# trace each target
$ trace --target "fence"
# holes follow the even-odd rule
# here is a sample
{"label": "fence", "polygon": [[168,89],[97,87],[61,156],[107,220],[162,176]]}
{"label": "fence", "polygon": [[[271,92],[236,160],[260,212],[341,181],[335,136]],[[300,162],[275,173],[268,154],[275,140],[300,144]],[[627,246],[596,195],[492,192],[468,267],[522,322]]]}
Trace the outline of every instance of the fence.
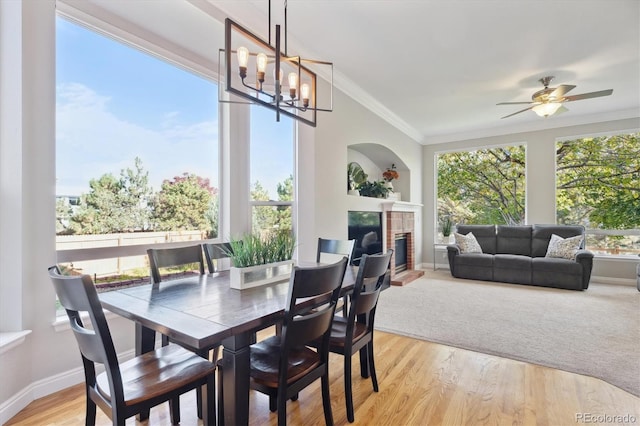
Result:
{"label": "fence", "polygon": [[97,278],[122,275],[138,270],[138,274],[148,275],[149,266],[146,251],[150,247],[161,244],[165,246],[178,246],[188,242],[200,243],[207,239],[205,231],[190,231],[142,232],[95,235],[56,236],[57,259],[58,263],[68,266],[77,272],[89,274]]}

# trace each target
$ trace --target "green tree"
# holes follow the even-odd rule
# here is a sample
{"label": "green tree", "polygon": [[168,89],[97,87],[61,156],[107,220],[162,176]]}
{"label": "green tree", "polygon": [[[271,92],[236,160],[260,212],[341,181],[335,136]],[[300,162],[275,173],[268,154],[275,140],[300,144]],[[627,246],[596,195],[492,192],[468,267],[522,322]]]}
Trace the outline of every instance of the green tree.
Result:
{"label": "green tree", "polygon": [[453,218],[456,223],[495,224],[520,224],[524,222],[525,190],[525,146],[514,146],[486,149],[474,151],[464,151],[441,154],[437,158],[438,181],[438,212],[440,217],[447,215]]}
{"label": "green tree", "polygon": [[153,213],[154,229],[166,231],[177,230],[194,230],[211,231],[210,209],[217,190],[210,185],[209,179],[203,178],[193,174],[185,173],[181,176],[177,176],[170,180],[163,181],[161,189],[157,195],[153,204]]}
{"label": "green tree", "polygon": [[[252,216],[252,228],[255,233],[277,230],[292,230],[292,209],[290,205],[282,205],[278,206],[268,205],[258,205],[253,207]],[[293,176],[291,175],[283,181],[277,184],[278,201],[292,201],[294,196],[293,187]],[[272,201],[268,192],[259,181],[256,181],[251,191],[251,199],[254,201]]]}
{"label": "green tree", "polygon": [[[292,206],[278,206],[276,209],[276,218],[279,230],[293,230],[292,221]],[[278,200],[281,201],[293,201],[294,196],[293,187],[293,176],[291,175],[284,181],[277,184]]]}
{"label": "green tree", "polygon": [[208,232],[208,238],[217,238],[219,233],[219,196],[216,192],[212,198],[210,203],[209,208],[206,214],[206,218],[210,224],[210,228]]}
{"label": "green tree", "polygon": [[78,234],[100,234],[124,232],[130,232],[147,229],[149,225],[149,201],[153,193],[148,183],[148,172],[144,171],[140,158],[135,157],[135,169],[121,170],[119,179],[110,173],[102,175],[99,179],[91,179],[89,183],[90,193],[82,195],[79,210],[71,217],[70,232]]}
{"label": "green tree", "polygon": [[559,223],[574,224],[582,224],[592,229],[632,229],[640,227],[640,133],[594,137],[558,142],[556,147],[557,169],[557,215]]}
{"label": "green tree", "polygon": [[72,207],[68,204],[66,200],[62,199],[58,199],[56,202],[56,235],[64,235],[72,232],[69,227],[71,218],[73,214]]}

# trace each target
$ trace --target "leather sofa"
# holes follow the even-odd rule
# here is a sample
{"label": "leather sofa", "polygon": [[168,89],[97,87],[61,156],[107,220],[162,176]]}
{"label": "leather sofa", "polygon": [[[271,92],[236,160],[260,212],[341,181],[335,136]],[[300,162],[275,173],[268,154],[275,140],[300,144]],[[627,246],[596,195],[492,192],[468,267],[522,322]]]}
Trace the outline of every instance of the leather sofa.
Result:
{"label": "leather sofa", "polygon": [[[482,250],[482,253],[462,253],[458,244],[451,244],[447,247],[450,270],[454,277],[461,278],[522,284],[577,290],[584,290],[588,288],[593,262],[593,253],[584,249],[584,226],[546,225],[509,226],[503,225],[458,225],[456,232],[465,235],[472,231]],[[580,248],[573,259],[546,257],[549,242],[552,234],[565,238],[583,235]]]}

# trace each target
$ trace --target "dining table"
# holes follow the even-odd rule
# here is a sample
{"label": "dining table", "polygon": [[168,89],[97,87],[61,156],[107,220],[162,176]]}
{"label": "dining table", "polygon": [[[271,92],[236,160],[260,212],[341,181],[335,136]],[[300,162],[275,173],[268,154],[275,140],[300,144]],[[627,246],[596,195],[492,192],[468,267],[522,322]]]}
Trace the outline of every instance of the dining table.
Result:
{"label": "dining table", "polygon": [[[231,425],[248,425],[250,376],[250,345],[256,342],[256,332],[278,323],[283,319],[289,285],[287,281],[240,290],[230,288],[230,274],[227,270],[210,274],[185,276],[181,278],[100,293],[100,301],[105,309],[135,322],[135,353],[139,355],[154,349],[156,332],[168,336],[170,340],[191,349],[205,357],[211,348],[223,345],[222,356],[217,367],[222,369],[222,406],[217,407],[224,415],[220,423]],[[358,267],[348,266],[342,283],[342,293],[347,294],[353,290]],[[300,266],[318,265],[314,262]]]}

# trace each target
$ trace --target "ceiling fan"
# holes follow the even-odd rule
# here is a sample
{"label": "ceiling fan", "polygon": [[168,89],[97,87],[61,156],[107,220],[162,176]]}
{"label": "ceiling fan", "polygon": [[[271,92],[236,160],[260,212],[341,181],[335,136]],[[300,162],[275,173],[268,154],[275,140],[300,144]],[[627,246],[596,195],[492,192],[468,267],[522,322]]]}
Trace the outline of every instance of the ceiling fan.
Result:
{"label": "ceiling fan", "polygon": [[549,85],[554,76],[547,76],[539,79],[545,88],[536,92],[532,96],[532,101],[528,102],[506,102],[498,103],[497,105],[533,104],[531,106],[506,116],[502,117],[504,119],[528,110],[532,110],[542,117],[547,117],[554,114],[563,112],[568,110],[561,104],[567,102],[605,96],[612,95],[613,89],[592,92],[569,96],[565,96],[565,94],[576,87],[575,85],[561,85],[556,88],[548,88]]}

